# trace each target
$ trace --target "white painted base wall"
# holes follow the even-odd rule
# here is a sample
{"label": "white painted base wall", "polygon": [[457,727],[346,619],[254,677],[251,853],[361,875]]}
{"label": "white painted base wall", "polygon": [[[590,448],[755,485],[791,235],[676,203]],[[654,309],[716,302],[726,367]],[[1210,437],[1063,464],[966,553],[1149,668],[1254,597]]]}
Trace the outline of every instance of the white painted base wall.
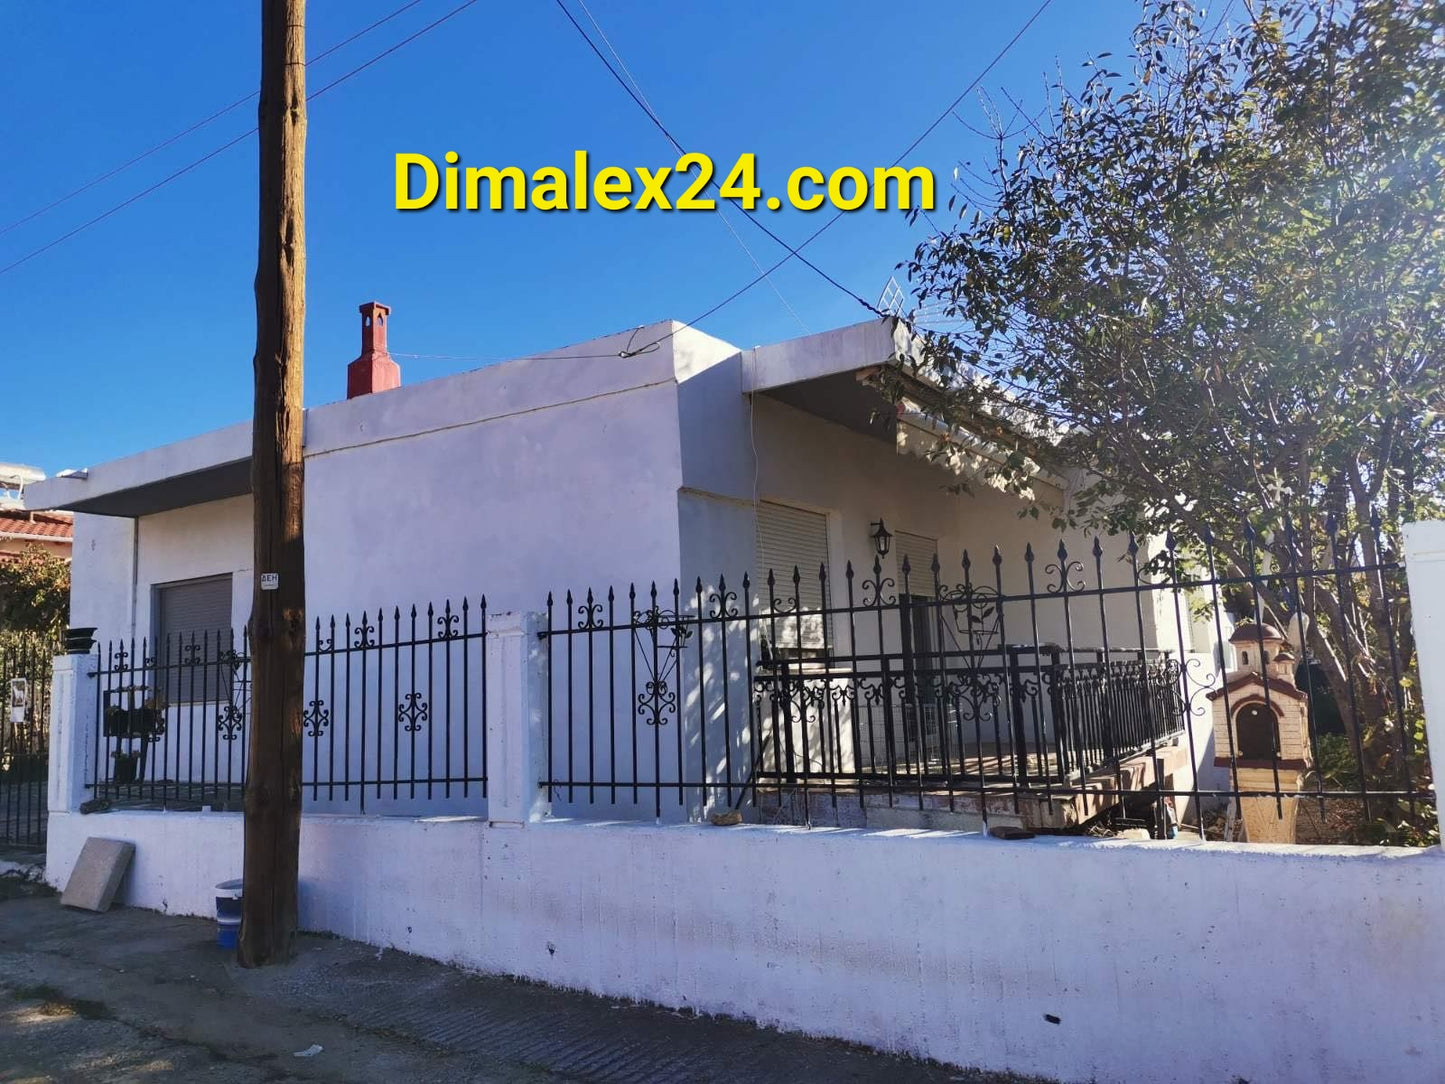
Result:
{"label": "white painted base wall", "polygon": [[[1040,839],[1007,843],[962,833],[636,825],[556,821],[509,829],[472,819],[402,819],[312,816],[302,822],[302,925],[475,968],[606,994],[719,1013],[971,1066],[1099,1082],[1364,1081],[1437,1082],[1445,1078],[1445,938],[1440,935],[1445,859],[1439,848],[1413,850]],[[131,811],[89,816],[52,811],[47,878],[62,883],[87,835],[134,840],[138,847],[123,902],[173,913],[210,914],[213,883],[240,875],[241,816]]]}

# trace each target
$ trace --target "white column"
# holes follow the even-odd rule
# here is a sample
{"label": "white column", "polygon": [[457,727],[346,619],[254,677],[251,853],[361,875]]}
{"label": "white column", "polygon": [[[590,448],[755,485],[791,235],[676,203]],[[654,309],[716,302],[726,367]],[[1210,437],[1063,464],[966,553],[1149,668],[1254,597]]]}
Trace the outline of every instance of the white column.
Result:
{"label": "white column", "polygon": [[97,657],[93,654],[68,654],[55,657],[53,664],[50,709],[48,809],[53,812],[76,811],[87,798],[87,780],[94,778],[97,719]]}
{"label": "white column", "polygon": [[545,659],[538,636],[538,614],[502,613],[488,616],[486,651],[488,664],[486,690],[487,713],[486,736],[489,820],[492,825],[519,827],[550,814],[550,804],[539,781],[545,777],[544,707],[546,686]]}
{"label": "white column", "polygon": [[1445,782],[1445,521],[1427,521],[1407,524],[1404,530],[1405,558],[1427,736],[1430,748],[1432,773],[1437,789],[1437,817],[1443,812],[1439,803],[1439,789]]}

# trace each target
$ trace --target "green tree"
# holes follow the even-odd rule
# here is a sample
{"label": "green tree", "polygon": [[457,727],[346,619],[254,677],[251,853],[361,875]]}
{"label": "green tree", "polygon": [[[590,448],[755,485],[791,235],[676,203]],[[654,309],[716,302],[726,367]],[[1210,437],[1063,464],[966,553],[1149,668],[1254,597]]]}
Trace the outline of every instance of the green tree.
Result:
{"label": "green tree", "polygon": [[[1016,149],[1001,134],[991,169],[961,184],[959,225],[922,243],[906,266],[917,293],[918,367],[948,390],[937,408],[942,420],[989,433],[1010,451],[997,480],[1022,488],[1031,464],[1088,468],[1087,481],[1063,517],[1104,529],[1211,542],[1221,576],[1377,563],[1398,557],[1402,522],[1442,511],[1445,472],[1445,395],[1442,391],[1445,238],[1445,6],[1436,0],[1292,0],[1248,5],[1238,24],[1207,23],[1203,12],[1180,0],[1146,0],[1127,64],[1099,56],[1082,90],[1052,87],[1053,107]],[[1390,643],[1410,662],[1413,647],[1403,583],[1391,576],[1317,577],[1300,582],[1282,574],[1263,583],[1257,600],[1265,616],[1283,624],[1307,613],[1307,638],[1372,772],[1394,776],[1402,747],[1400,723],[1417,730],[1418,710],[1391,680]]]}
{"label": "green tree", "polygon": [[30,547],[17,554],[0,557],[0,633],[11,636],[27,635],[39,638],[52,645],[67,626],[70,582],[70,563],[37,547]]}

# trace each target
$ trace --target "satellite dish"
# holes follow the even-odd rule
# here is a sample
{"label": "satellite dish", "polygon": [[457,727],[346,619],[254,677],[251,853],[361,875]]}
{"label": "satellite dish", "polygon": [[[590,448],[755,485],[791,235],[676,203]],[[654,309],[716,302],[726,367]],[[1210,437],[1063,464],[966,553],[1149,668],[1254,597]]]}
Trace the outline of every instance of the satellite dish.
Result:
{"label": "satellite dish", "polygon": [[0,463],[0,489],[17,490],[23,490],[27,485],[44,480],[46,476],[44,472],[37,468],[21,464]]}

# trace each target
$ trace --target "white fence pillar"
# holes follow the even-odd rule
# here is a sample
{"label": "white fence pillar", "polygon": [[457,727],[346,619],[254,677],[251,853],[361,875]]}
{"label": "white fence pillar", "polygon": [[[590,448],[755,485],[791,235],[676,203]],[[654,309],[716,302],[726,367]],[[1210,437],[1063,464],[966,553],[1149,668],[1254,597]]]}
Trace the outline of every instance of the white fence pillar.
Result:
{"label": "white fence pillar", "polygon": [[549,814],[551,806],[539,782],[546,774],[543,709],[546,689],[545,656],[538,637],[538,615],[527,613],[499,613],[488,617],[486,650],[488,669],[486,683],[487,720],[486,731],[488,809],[490,823],[499,826],[520,826]]}
{"label": "white fence pillar", "polygon": [[53,812],[77,811],[87,797],[86,780],[93,777],[97,726],[97,657],[90,654],[69,654],[56,657],[53,662],[49,728],[48,809]]}
{"label": "white fence pillar", "polygon": [[1407,524],[1404,530],[1405,556],[1413,627],[1415,635],[1422,699],[1437,799],[1437,817],[1442,813],[1439,797],[1440,788],[1445,782],[1445,521],[1427,521]]}

